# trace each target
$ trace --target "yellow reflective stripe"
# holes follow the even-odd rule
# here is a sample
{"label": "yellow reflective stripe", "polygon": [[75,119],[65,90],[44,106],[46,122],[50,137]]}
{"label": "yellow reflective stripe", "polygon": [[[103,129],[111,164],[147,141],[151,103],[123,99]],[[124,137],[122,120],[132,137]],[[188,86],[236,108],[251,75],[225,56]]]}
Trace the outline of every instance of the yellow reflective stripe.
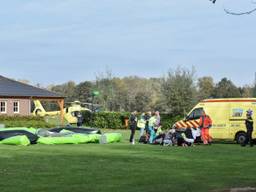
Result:
{"label": "yellow reflective stripe", "polygon": [[185,127],[183,128],[187,127],[186,123],[182,121],[182,122],[179,123],[183,126],[181,127]]}
{"label": "yellow reflective stripe", "polygon": [[192,122],[187,122],[187,124],[191,129],[193,126]]}
{"label": "yellow reflective stripe", "polygon": [[181,126],[179,122],[177,122],[176,125],[179,129]]}

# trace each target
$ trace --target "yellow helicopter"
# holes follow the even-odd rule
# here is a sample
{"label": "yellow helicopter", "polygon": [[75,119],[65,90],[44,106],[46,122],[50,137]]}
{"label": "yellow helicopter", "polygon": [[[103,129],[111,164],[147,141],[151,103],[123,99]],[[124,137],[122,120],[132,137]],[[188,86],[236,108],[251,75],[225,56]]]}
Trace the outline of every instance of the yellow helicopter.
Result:
{"label": "yellow helicopter", "polygon": [[[93,111],[88,108],[81,106],[83,105],[87,105],[89,106],[94,104],[88,103],[82,103],[79,101],[73,101],[75,102],[65,103],[71,105],[69,106],[64,108],[64,117],[66,121],[70,124],[76,124],[77,122],[77,113],[85,111],[91,112]],[[35,116],[39,116],[43,117],[50,116],[55,116],[60,115],[60,111],[46,111],[42,104],[40,100],[33,100],[35,108],[32,113]]]}

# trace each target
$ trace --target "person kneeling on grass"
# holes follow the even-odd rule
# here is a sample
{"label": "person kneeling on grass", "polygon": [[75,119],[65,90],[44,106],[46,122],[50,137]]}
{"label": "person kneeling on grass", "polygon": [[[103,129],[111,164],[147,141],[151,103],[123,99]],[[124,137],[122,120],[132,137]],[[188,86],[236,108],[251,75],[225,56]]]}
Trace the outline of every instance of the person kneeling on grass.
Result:
{"label": "person kneeling on grass", "polygon": [[165,135],[163,142],[163,146],[173,146],[177,145],[177,134],[175,129],[173,128],[169,130]]}
{"label": "person kneeling on grass", "polygon": [[176,136],[176,132],[175,129],[172,129],[168,130],[168,131],[164,133],[165,132],[159,132],[159,135],[155,138],[154,143],[156,144],[160,144],[164,146],[173,146],[177,144]]}
{"label": "person kneeling on grass", "polygon": [[153,143],[156,144],[161,144],[162,145],[165,135],[166,134],[162,131],[162,127],[160,123],[159,128],[158,126],[156,130],[155,128],[155,137],[153,139]]}
{"label": "person kneeling on grass", "polygon": [[177,142],[178,146],[182,146],[185,147],[189,146],[193,146],[195,140],[194,140],[191,128],[187,128],[186,130],[178,133],[177,136]]}
{"label": "person kneeling on grass", "polygon": [[201,132],[199,128],[194,128],[194,127],[191,129],[194,140],[194,144],[195,143],[199,144],[201,141]]}

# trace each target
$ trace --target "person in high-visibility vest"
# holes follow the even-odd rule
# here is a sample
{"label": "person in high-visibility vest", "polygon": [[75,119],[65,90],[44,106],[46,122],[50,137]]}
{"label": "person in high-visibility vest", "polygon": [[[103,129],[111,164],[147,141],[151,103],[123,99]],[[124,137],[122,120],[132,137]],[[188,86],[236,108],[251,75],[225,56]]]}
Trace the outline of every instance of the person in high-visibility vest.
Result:
{"label": "person in high-visibility vest", "polygon": [[137,127],[140,128],[140,139],[144,134],[144,133],[146,126],[145,113],[142,113],[140,117],[140,118],[137,123]]}
{"label": "person in high-visibility vest", "polygon": [[210,135],[209,130],[212,126],[212,122],[211,118],[207,115],[206,115],[205,111],[203,111],[202,116],[201,115],[199,125],[201,130],[201,134],[202,140],[205,145],[211,144],[212,140],[212,137]]}

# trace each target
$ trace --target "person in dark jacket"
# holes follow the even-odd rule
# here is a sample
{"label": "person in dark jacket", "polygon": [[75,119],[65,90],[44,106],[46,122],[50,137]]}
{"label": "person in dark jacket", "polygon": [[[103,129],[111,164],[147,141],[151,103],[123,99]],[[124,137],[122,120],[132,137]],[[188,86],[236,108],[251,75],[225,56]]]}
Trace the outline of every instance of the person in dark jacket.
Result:
{"label": "person in dark jacket", "polygon": [[83,116],[81,112],[77,112],[77,116],[76,114],[77,120],[77,127],[81,127],[83,124]]}
{"label": "person in dark jacket", "polygon": [[131,115],[129,119],[129,123],[131,132],[130,139],[130,143],[134,145],[135,143],[135,133],[137,126],[137,111],[134,111]]}
{"label": "person in dark jacket", "polygon": [[245,145],[250,144],[251,147],[253,147],[253,140],[252,138],[253,128],[254,130],[253,126],[253,122],[254,124],[252,116],[253,115],[253,111],[249,109],[247,112],[245,123],[247,131],[246,135],[246,139],[245,142],[241,145],[243,146],[247,146]]}
{"label": "person in dark jacket", "polygon": [[150,119],[152,114],[150,110],[149,113],[148,111],[145,115],[146,124],[145,127],[146,133],[149,133],[149,119]]}

